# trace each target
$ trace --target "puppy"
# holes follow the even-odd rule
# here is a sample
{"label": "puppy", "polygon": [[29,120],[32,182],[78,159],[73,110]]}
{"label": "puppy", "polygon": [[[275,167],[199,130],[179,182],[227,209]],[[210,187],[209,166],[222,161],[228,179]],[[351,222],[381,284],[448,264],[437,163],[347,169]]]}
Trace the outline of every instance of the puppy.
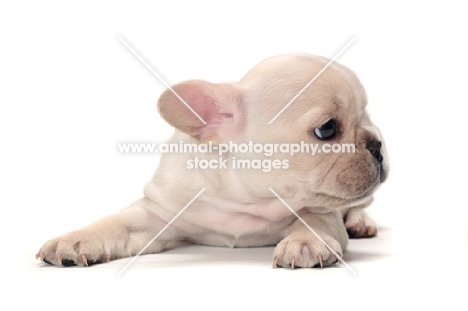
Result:
{"label": "puppy", "polygon": [[[346,248],[349,237],[371,237],[377,235],[377,227],[363,209],[371,203],[373,194],[388,175],[388,156],[380,133],[365,111],[367,100],[364,88],[354,73],[338,63],[333,63],[280,114],[272,120],[330,60],[302,53],[269,58],[254,67],[236,84],[215,84],[199,80],[191,80],[173,86],[173,90],[190,106],[191,110],[169,89],[159,97],[158,109],[162,117],[176,130],[169,142],[177,144],[210,144],[216,147],[229,142],[239,144],[297,144],[303,142],[323,147],[327,144],[354,144],[355,152],[318,152],[314,155],[304,152],[296,153],[278,152],[271,156],[260,153],[229,150],[220,156],[217,152],[200,152],[163,154],[159,166],[152,179],[144,188],[144,197],[117,213],[103,218],[77,231],[73,231],[46,242],[35,256],[48,264],[67,266],[73,265],[84,266],[136,255],[143,249],[142,255],[161,252],[170,241],[183,240],[205,245],[239,247],[256,247],[276,245],[273,258],[274,266],[293,267],[329,266],[336,262]],[[271,169],[233,166],[238,159],[264,164],[273,158],[278,161]],[[228,163],[223,167],[202,169],[194,167],[194,159]],[[185,207],[184,211],[175,217]],[[157,235],[156,239],[147,245]]]}

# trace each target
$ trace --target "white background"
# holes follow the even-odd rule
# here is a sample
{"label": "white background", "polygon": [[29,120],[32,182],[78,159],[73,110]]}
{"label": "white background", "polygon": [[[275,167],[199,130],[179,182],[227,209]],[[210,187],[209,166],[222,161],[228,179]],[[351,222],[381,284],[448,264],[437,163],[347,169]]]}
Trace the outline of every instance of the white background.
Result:
{"label": "white background", "polygon": [[[467,276],[468,222],[466,192],[466,139],[467,73],[466,10],[458,1],[392,2],[384,5],[370,2],[297,1],[245,3],[241,1],[211,3],[203,1],[120,2],[18,2],[0,5],[0,168],[1,246],[3,296],[17,306],[30,305],[40,310],[148,307],[152,309],[195,308],[220,309],[339,308],[354,309],[439,306],[452,310],[465,309],[468,304],[462,295]],[[34,260],[34,255],[44,241],[120,209],[141,196],[144,183],[150,179],[159,161],[155,155],[122,155],[117,152],[118,142],[163,142],[173,131],[158,115],[155,108],[158,96],[165,88],[117,39],[121,35],[170,85],[193,77],[214,82],[236,81],[260,60],[273,55],[302,51],[332,58],[353,36],[357,40],[337,60],[356,72],[367,89],[371,116],[384,135],[391,160],[390,178],[377,194],[375,204],[368,210],[382,227],[381,237],[366,241],[353,241],[345,257],[358,273],[356,277],[344,268],[287,270],[270,268],[272,248],[239,250],[186,247],[160,254],[141,257],[122,277],[115,276],[126,260],[85,269],[48,267]]]}

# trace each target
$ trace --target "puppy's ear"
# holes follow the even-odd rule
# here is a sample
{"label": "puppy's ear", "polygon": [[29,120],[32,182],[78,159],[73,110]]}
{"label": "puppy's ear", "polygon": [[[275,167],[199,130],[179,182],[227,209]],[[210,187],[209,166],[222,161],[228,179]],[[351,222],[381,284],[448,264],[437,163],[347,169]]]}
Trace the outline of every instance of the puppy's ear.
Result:
{"label": "puppy's ear", "polygon": [[163,118],[171,125],[195,138],[199,141],[205,141],[210,140],[217,141],[236,137],[242,130],[244,121],[243,96],[242,91],[232,84],[215,84],[200,80],[190,80],[173,86],[172,89],[207,123],[205,124],[169,89],[162,93],[158,101],[158,110]]}

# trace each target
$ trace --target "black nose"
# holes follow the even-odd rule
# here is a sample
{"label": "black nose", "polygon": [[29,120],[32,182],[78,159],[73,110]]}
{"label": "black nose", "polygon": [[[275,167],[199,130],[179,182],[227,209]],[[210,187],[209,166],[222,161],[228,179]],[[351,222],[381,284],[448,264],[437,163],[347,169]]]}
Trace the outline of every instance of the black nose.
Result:
{"label": "black nose", "polygon": [[382,145],[381,141],[376,140],[372,140],[367,143],[366,147],[377,161],[380,163],[382,163],[383,159],[383,157],[380,152]]}

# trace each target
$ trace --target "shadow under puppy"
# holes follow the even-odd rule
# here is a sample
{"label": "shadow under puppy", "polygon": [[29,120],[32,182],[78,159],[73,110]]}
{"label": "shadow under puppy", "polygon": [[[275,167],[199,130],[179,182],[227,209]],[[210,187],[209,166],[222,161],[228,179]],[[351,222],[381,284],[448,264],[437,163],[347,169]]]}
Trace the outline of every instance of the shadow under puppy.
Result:
{"label": "shadow under puppy", "polygon": [[[115,214],[107,216],[81,229],[67,233],[45,243],[36,256],[46,263],[67,266],[74,265],[83,266],[135,255],[169,223],[202,189],[206,188],[176,220],[152,243],[144,250],[144,254],[161,252],[170,241],[183,240],[206,245],[237,247],[255,247],[276,245],[273,258],[274,266],[293,267],[329,266],[338,259],[280,200],[269,188],[273,189],[340,257],[346,248],[349,237],[369,237],[377,235],[377,227],[363,209],[371,203],[373,193],[386,178],[388,171],[388,162],[385,147],[379,130],[371,121],[366,110],[367,99],[363,86],[352,71],[337,63],[333,63],[270,124],[273,117],[330,61],[326,58],[303,54],[293,54],[269,58],[254,67],[237,84],[215,84],[199,80],[186,81],[172,87],[204,121],[206,125],[169,90],[163,92],[157,104],[161,116],[176,129],[169,143],[203,144],[210,142],[215,146],[225,143],[292,144],[303,142],[321,147],[325,144],[354,144],[355,152],[325,153],[276,153],[273,158],[283,165],[274,169],[235,169],[231,164],[238,160],[272,160],[263,153],[243,153],[237,150],[224,153],[221,158],[218,153],[188,153],[163,154],[158,168],[151,181],[146,184],[143,198]],[[226,160],[227,167],[215,169],[190,169],[186,165],[196,157],[200,160]]]}

